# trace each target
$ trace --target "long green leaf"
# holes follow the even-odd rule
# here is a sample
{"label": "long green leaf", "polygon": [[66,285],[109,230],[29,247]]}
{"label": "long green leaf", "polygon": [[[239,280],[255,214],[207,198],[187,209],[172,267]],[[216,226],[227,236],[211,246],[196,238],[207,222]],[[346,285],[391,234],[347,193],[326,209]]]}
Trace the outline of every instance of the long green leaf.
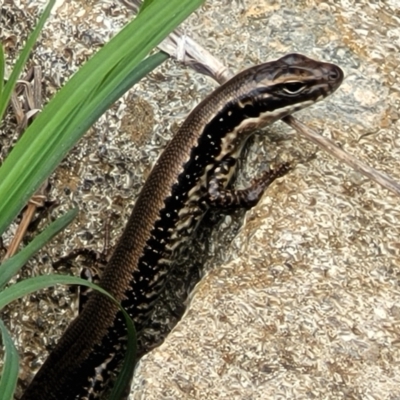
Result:
{"label": "long green leaf", "polygon": [[116,79],[105,87],[97,90],[92,100],[92,101],[99,106],[93,107],[89,104],[86,108],[84,105],[79,109],[76,110],[75,119],[84,121],[79,127],[79,129],[88,129],[110,106],[137,82],[162,63],[169,57],[166,53],[159,52],[148,57],[139,64],[135,69],[130,72],[128,67],[124,74],[124,79]]}
{"label": "long green leaf", "polygon": [[54,6],[56,0],[50,0],[43,13],[39,19],[38,23],[36,27],[28,39],[19,57],[14,66],[11,74],[5,86],[3,91],[0,91],[0,122],[2,119],[5,111],[18,78],[21,72],[24,67],[29,56],[30,51],[36,42],[45,22],[47,19],[53,6]]}
{"label": "long green leaf", "polygon": [[[2,100],[3,96],[2,95],[4,83],[5,67],[5,61],[4,50],[2,45],[0,42],[0,103],[5,100]],[[1,117],[0,119],[1,121]]]}
{"label": "long green leaf", "polygon": [[0,386],[1,400],[12,400],[14,396],[14,393],[17,382],[19,366],[19,358],[17,350],[3,322],[0,319],[0,329],[2,337],[2,341],[5,351],[5,358],[0,382]]}
{"label": "long green leaf", "polygon": [[119,400],[129,384],[131,380],[134,368],[134,361],[136,358],[136,334],[133,322],[131,318],[117,301],[107,292],[99,286],[80,278],[64,275],[47,275],[27,279],[19,282],[7,288],[0,293],[0,311],[11,302],[23,296],[57,284],[77,285],[86,286],[98,291],[108,297],[118,305],[124,316],[127,325],[128,337],[127,350],[121,371],[114,386],[111,399],[115,400]]}
{"label": "long green leaf", "polygon": [[[129,24],[82,67],[57,94],[26,131],[0,169],[0,235],[41,183],[54,169],[65,155],[90,126],[88,116],[92,116],[97,106],[96,101],[107,98],[124,80],[150,50],[156,45],[195,9],[203,0],[155,0],[147,7]],[[65,123],[71,114],[75,116]],[[96,100],[88,103],[88,99]]]}
{"label": "long green leaf", "polygon": [[52,275],[38,276],[23,280],[14,284],[0,292],[0,311],[11,302],[16,300],[26,295],[48,287],[55,286],[56,284],[79,285],[87,286],[98,291],[114,300],[112,296],[102,288],[92,283],[77,277],[66,275],[58,275],[54,274]]}
{"label": "long green leaf", "polygon": [[110,395],[110,400],[120,400],[123,396],[126,390],[131,383],[135,367],[136,356],[137,348],[136,337],[136,333],[132,319],[130,317],[122,307],[121,307],[125,320],[127,327],[128,342],[123,364],[121,370],[113,387],[112,391]]}
{"label": "long green leaf", "polygon": [[0,265],[0,291],[8,282],[30,258],[34,254],[44,246],[49,241],[69,224],[77,216],[78,209],[74,209],[69,211],[64,215],[53,222],[41,233],[37,236],[24,248],[11,258]]}
{"label": "long green leaf", "polygon": [[139,13],[141,12],[151,4],[154,0],[144,0],[142,3],[138,12]]}
{"label": "long green leaf", "polygon": [[[116,101],[119,98],[136,83],[150,72],[169,58],[168,54],[162,52],[158,52],[148,57],[137,66],[131,73],[127,75],[126,79],[117,83],[112,89],[110,93],[110,105]],[[94,118],[99,118],[95,114]]]}

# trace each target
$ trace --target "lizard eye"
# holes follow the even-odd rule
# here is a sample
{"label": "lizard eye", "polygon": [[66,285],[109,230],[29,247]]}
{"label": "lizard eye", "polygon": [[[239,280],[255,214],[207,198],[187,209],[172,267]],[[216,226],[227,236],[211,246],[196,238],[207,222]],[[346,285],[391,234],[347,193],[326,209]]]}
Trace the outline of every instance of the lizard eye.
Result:
{"label": "lizard eye", "polygon": [[304,83],[297,81],[291,81],[293,82],[288,82],[283,84],[282,87],[283,92],[287,93],[285,94],[293,95],[301,93],[306,87],[306,85],[304,85]]}

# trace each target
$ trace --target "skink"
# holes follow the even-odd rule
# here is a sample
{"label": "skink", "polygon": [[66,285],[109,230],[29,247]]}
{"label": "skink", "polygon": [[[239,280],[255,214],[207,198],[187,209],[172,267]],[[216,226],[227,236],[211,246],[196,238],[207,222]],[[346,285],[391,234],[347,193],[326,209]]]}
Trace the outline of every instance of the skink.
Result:
{"label": "skink", "polygon": [[[192,111],[157,161],[142,189],[126,227],[102,276],[100,285],[120,301],[134,321],[138,334],[146,326],[153,307],[162,290],[173,262],[185,242],[192,237],[193,232],[208,209],[213,207],[226,208],[243,207],[250,208],[257,203],[266,187],[276,178],[286,173],[289,167],[285,164],[255,179],[249,188],[241,190],[229,189],[229,184],[245,142],[255,130],[313,104],[329,95],[339,87],[343,79],[343,71],[334,64],[319,62],[298,54],[289,54],[277,60],[252,67],[240,73],[214,91]],[[122,361],[126,338],[126,331],[122,316],[115,304],[101,294],[93,293],[81,313],[70,325],[24,394],[21,400],[86,399],[99,398],[112,384],[112,377]]]}

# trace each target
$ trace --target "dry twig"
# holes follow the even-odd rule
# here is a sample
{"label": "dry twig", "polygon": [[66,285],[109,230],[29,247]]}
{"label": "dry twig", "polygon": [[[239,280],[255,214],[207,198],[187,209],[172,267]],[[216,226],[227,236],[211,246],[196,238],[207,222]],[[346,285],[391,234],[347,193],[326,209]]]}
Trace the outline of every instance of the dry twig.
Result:
{"label": "dry twig", "polygon": [[[15,92],[12,94],[11,103],[13,110],[17,120],[18,132],[25,130],[29,122],[40,110],[42,102],[42,94],[41,87],[42,77],[41,68],[36,66],[31,69],[23,79],[18,81]],[[16,232],[7,250],[4,260],[13,256],[17,250],[26,233],[28,227],[38,207],[42,207],[46,198],[45,194],[47,185],[47,179],[29,201]],[[22,103],[18,98],[18,94],[22,94],[23,98]],[[31,78],[33,81],[33,86],[30,82]]]}

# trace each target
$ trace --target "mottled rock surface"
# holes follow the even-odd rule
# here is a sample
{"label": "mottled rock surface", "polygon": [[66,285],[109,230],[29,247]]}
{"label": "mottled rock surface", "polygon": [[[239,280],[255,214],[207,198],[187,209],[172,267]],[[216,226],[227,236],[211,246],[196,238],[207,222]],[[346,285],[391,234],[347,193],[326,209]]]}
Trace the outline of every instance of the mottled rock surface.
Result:
{"label": "mottled rock surface", "polygon": [[[205,267],[208,272],[193,292],[186,314],[161,346],[144,357],[137,368],[131,399],[388,399],[400,399],[400,217],[399,198],[360,175],[300,138],[282,123],[277,123],[256,139],[249,152],[242,182],[255,175],[260,166],[276,158],[302,160],[293,171],[272,185],[258,206],[248,213],[240,231],[230,243],[220,242],[219,233],[214,233],[215,245]],[[400,6],[398,1],[326,1],[211,0],[186,22],[183,29],[235,71],[294,51],[339,64],[347,76],[339,91],[323,102],[298,114],[298,118],[336,141],[347,151],[400,181]],[[50,260],[77,247],[101,249],[104,237],[103,220],[113,209],[119,217],[112,225],[114,242],[121,231],[135,197],[152,164],[169,138],[191,109],[217,85],[174,62],[168,62],[128,94],[99,121],[52,177],[52,196],[61,199],[62,205],[55,209],[56,214],[78,203],[82,211],[73,229],[59,236],[53,245],[34,259],[24,276],[52,271]],[[34,57],[35,62],[43,66],[49,94],[73,72],[81,62],[122,25],[129,15],[123,4],[105,1],[59,2],[57,13],[50,22]],[[75,313],[70,301],[75,297],[62,287],[27,298],[7,313],[6,319],[20,347],[23,369],[22,379],[27,381]],[[14,55],[12,35],[26,35],[39,4],[23,0],[3,3],[20,23],[2,29],[2,39],[9,38],[9,57]],[[151,125],[138,128],[130,122],[139,112]]]}

